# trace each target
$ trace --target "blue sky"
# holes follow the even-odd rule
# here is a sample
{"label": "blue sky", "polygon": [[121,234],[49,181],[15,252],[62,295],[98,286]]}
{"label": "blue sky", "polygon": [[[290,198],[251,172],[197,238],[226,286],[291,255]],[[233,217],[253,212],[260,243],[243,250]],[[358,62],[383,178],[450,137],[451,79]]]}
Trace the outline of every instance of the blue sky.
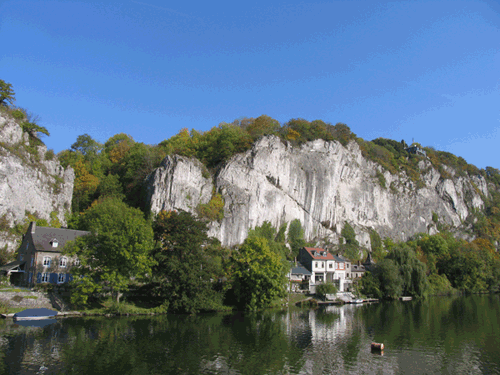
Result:
{"label": "blue sky", "polygon": [[196,1],[172,2],[151,0],[93,1],[5,1],[0,1],[0,79],[13,84],[18,105],[40,116],[41,122],[52,134],[43,141],[57,152],[70,147],[78,135],[87,133],[101,142],[118,133],[128,133],[137,141],[153,145],[175,134],[182,128],[204,130],[241,117],[255,117],[266,114],[284,123],[292,118],[319,119],[332,123],[344,122],[359,136],[367,140],[380,137],[417,142],[459,155],[479,167],[500,167],[498,148],[500,144],[500,4],[495,1],[343,1],[313,2],[290,1],[216,2]]}

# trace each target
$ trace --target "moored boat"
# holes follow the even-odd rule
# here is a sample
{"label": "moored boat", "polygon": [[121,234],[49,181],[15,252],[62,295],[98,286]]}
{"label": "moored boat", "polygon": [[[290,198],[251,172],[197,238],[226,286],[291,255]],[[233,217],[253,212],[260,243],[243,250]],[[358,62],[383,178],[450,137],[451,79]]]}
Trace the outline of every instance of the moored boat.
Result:
{"label": "moored boat", "polygon": [[14,320],[37,320],[54,318],[58,313],[57,311],[48,309],[46,308],[38,308],[36,309],[27,309],[18,313],[14,314]]}

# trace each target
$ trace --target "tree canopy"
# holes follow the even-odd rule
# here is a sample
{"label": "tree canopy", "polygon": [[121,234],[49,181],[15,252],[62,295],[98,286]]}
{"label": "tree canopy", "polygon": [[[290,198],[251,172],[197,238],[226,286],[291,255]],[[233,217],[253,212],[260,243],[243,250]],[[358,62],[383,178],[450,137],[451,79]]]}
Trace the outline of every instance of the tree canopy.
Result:
{"label": "tree canopy", "polygon": [[15,102],[15,93],[13,90],[12,84],[8,83],[3,80],[0,79],[0,105],[4,106],[11,105]]}
{"label": "tree canopy", "polygon": [[279,254],[273,252],[269,247],[267,238],[257,237],[251,237],[246,239],[242,246],[238,250],[233,253],[234,281],[234,290],[238,305],[238,307],[250,310],[256,310],[268,306],[277,298],[284,297],[286,290],[286,269]]}
{"label": "tree canopy", "polygon": [[220,285],[225,274],[224,265],[227,259],[227,253],[219,245],[217,241],[208,237],[206,224],[194,218],[192,214],[186,212],[162,211],[156,217],[153,224],[156,245],[153,254],[154,258],[157,263],[153,270],[154,279],[158,284],[158,296],[165,300],[170,311],[180,313],[195,313],[201,311],[222,309],[223,291]]}
{"label": "tree canopy", "polygon": [[90,231],[90,235],[77,238],[72,245],[64,249],[70,255],[76,255],[80,260],[80,265],[71,270],[75,278],[74,282],[77,290],[74,294],[74,302],[85,304],[89,293],[100,291],[104,287],[108,287],[118,302],[120,293],[127,289],[131,278],[141,279],[151,274],[151,268],[154,263],[150,255],[153,245],[153,231],[140,210],[128,206],[117,198],[108,198],[95,203],[81,215],[79,222],[80,229]]}

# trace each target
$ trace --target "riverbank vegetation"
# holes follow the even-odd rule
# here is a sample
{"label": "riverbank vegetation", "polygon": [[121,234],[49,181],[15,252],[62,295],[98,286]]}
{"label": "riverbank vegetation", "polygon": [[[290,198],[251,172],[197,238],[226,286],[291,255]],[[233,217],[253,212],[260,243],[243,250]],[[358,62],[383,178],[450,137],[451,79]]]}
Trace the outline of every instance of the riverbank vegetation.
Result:
{"label": "riverbank vegetation", "polygon": [[[80,135],[68,150],[63,151],[56,156],[64,167],[71,166],[75,172],[73,199],[68,221],[68,228],[91,231],[93,235],[78,240],[66,250],[68,255],[77,255],[81,260],[80,265],[74,268],[72,302],[77,306],[85,306],[97,301],[106,301],[111,294],[118,307],[123,293],[125,301],[133,299],[136,306],[150,302],[147,307],[182,313],[239,308],[255,310],[271,305],[285,296],[284,277],[289,268],[287,261],[297,257],[299,249],[305,245],[303,227],[298,219],[275,229],[269,222],[250,230],[246,242],[233,249],[226,249],[216,240],[208,236],[207,222],[223,220],[224,197],[215,190],[209,203],[196,207],[197,216],[184,212],[161,212],[153,218],[144,203],[144,180],[167,156],[175,154],[198,159],[204,166],[204,178],[210,178],[235,154],[247,151],[261,136],[272,135],[294,147],[316,140],[336,141],[345,146],[359,147],[365,157],[379,164],[384,172],[407,175],[414,181],[416,189],[423,187],[421,164],[430,164],[438,170],[443,179],[456,175],[477,176],[486,180],[490,194],[486,196],[477,189],[485,203],[483,212],[473,211],[465,221],[476,240],[470,242],[454,238],[436,214],[433,219],[440,234],[430,235],[422,234],[405,243],[393,243],[391,239],[382,240],[375,230],[370,233],[372,251],[379,265],[361,280],[358,288],[362,293],[376,297],[395,298],[403,294],[421,297],[431,294],[459,291],[474,292],[499,289],[500,265],[496,249],[500,240],[500,171],[494,168],[478,169],[459,157],[426,147],[427,159],[407,152],[407,143],[379,138],[369,142],[358,138],[345,123],[333,125],[319,120],[292,119],[282,124],[267,115],[254,118],[242,118],[229,123],[222,123],[206,132],[184,129],[174,136],[155,145],[140,144],[127,134],[116,134],[102,144],[87,134]],[[8,114],[29,134],[29,148],[34,154],[41,134],[49,134],[36,117],[25,110],[14,106],[14,92],[11,85],[0,80],[0,111]],[[335,249],[353,261],[364,259],[368,249],[361,249],[353,228],[347,222],[341,231],[342,243]],[[390,189],[379,170],[376,177],[382,188]],[[325,228],[333,229],[328,222],[322,222]],[[60,226],[55,220],[46,225]]]}
{"label": "riverbank vegetation", "polygon": [[371,272],[367,272],[359,282],[359,291],[365,295],[377,298],[397,298],[404,295],[423,297],[430,295],[452,294],[457,292],[474,293],[493,291],[497,293],[500,289],[500,256],[490,241],[484,238],[478,238],[470,242],[456,238],[450,233],[444,232],[434,235],[420,234],[405,243],[392,244],[385,257],[381,257]]}

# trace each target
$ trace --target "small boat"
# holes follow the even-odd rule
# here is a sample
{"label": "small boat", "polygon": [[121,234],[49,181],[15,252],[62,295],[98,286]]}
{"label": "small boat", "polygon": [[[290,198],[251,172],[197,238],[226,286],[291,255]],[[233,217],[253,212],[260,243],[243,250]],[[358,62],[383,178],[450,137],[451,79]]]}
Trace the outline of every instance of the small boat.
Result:
{"label": "small boat", "polygon": [[364,300],[362,299],[355,299],[357,300],[353,300],[352,303],[356,304],[360,304],[364,303]]}
{"label": "small boat", "polygon": [[52,310],[45,308],[38,308],[36,309],[27,309],[18,313],[14,314],[14,320],[20,321],[23,320],[37,320],[54,318],[58,313],[57,311]]}

